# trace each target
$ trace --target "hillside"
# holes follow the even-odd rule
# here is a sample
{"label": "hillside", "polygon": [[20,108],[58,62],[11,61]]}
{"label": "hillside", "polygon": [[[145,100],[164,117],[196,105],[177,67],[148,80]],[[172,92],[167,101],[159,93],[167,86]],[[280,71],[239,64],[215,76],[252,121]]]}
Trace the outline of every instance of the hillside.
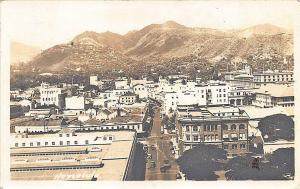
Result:
{"label": "hillside", "polygon": [[[133,30],[124,35],[121,35],[110,32],[98,33],[92,31],[88,31],[75,36],[73,40],[68,44],[57,45],[44,51],[34,58],[29,64],[38,71],[49,71],[56,72],[64,70],[81,70],[87,72],[103,72],[111,70],[121,70],[132,73],[137,71],[150,72],[157,68],[171,63],[176,59],[185,62],[190,63],[199,61],[209,63],[221,63],[224,59],[228,61],[238,60],[252,64],[256,67],[262,67],[262,60],[275,63],[272,68],[280,69],[284,57],[289,56],[293,56],[293,35],[279,27],[268,24],[259,25],[239,30],[220,30],[209,28],[193,28],[184,26],[173,21],[169,21],[162,24],[152,24],[145,27],[140,30]],[[189,67],[194,67],[194,64]]]}

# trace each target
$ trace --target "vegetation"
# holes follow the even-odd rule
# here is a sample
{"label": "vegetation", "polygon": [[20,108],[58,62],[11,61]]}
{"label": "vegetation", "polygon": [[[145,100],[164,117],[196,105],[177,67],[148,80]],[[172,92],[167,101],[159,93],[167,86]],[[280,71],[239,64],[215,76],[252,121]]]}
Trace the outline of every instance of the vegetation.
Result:
{"label": "vegetation", "polygon": [[289,117],[283,114],[277,114],[269,116],[268,116],[262,119],[258,124],[258,129],[260,130],[265,141],[272,141],[280,139],[289,140],[294,140],[294,121]]}
{"label": "vegetation", "polygon": [[216,145],[199,145],[189,150],[185,151],[181,157],[177,159],[177,162],[180,168],[180,171],[185,174],[188,180],[217,180],[218,176],[215,173],[215,171],[219,170],[223,164],[220,160],[225,160],[226,158],[226,151],[222,149],[217,147]]}

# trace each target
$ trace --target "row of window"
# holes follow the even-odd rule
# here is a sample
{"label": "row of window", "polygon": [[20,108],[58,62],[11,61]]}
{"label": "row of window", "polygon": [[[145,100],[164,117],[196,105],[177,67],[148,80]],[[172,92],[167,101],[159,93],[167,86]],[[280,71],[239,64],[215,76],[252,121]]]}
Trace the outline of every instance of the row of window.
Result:
{"label": "row of window", "polygon": [[[219,141],[218,134],[214,134],[216,135],[204,135],[204,140],[201,141]],[[199,135],[193,135],[192,138],[193,136],[193,141],[198,141],[199,139]],[[187,141],[191,141],[191,137],[190,135],[186,135],[186,139]]]}
{"label": "row of window", "polygon": [[100,164],[97,164],[99,165],[93,165],[79,166],[75,166],[65,167],[61,166],[51,167],[40,167],[24,168],[11,168],[10,171],[13,172],[21,172],[36,171],[53,170],[64,170],[81,169],[91,169],[100,168],[104,165]]}
{"label": "row of window", "polygon": [[58,90],[55,90],[51,91],[53,90],[49,91],[43,91],[42,89],[41,94],[51,94],[58,93]]}
{"label": "row of window", "polygon": [[[226,149],[238,149],[238,145],[236,144],[228,145],[230,144],[224,144],[223,148]],[[240,149],[245,149],[246,148],[246,144],[242,143],[244,144],[240,144]]]}
{"label": "row of window", "polygon": [[42,98],[42,101],[56,101],[56,97],[52,97],[50,98]]}
{"label": "row of window", "polygon": [[89,152],[85,150],[86,151],[70,151],[54,152],[49,152],[33,153],[11,153],[10,157],[11,156],[13,157],[28,156],[39,156],[52,155],[50,156],[55,155],[66,155],[81,154],[86,154]]}
{"label": "row of window", "polygon": [[[43,142],[45,143],[37,142],[31,142],[29,143],[29,147],[38,146],[52,146],[61,145],[59,146],[67,145],[71,145],[71,141],[66,141],[66,143],[63,142],[65,141],[61,141],[57,142],[54,141],[50,142]],[[21,143],[20,144],[23,147],[28,147],[28,143],[23,143],[25,142]],[[78,141],[74,141],[73,140],[72,145],[77,145],[79,144]],[[87,145],[89,144],[89,140],[85,140],[84,144]],[[15,143],[15,147],[19,147],[19,144],[20,143]],[[108,140],[112,140],[112,137],[108,137],[111,138]],[[103,139],[104,141],[104,138]]]}
{"label": "row of window", "polygon": [[[217,129],[217,125],[203,125],[203,130],[206,131],[216,131]],[[226,130],[236,130],[237,128],[238,127],[234,124],[230,125],[232,126],[228,125],[223,125],[223,129]],[[186,126],[186,131],[188,132],[190,131],[190,127],[192,127],[192,131],[199,131],[200,127],[201,126]],[[245,125],[244,124],[240,124],[239,127],[240,130],[245,129]]]}

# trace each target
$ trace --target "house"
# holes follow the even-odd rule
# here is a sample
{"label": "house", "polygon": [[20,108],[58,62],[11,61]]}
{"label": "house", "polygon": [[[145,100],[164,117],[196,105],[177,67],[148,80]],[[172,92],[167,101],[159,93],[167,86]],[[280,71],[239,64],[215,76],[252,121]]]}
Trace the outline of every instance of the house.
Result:
{"label": "house", "polygon": [[143,84],[137,84],[133,86],[133,92],[138,95],[138,98],[141,99],[146,99],[148,96],[148,92],[146,86]]}
{"label": "house", "polygon": [[77,109],[84,110],[85,108],[85,97],[83,96],[73,96],[69,97],[66,97],[65,100],[66,104],[65,109]]}
{"label": "house", "polygon": [[119,97],[119,103],[123,104],[128,105],[134,104],[137,100],[137,95],[133,93],[129,92],[124,94]]}

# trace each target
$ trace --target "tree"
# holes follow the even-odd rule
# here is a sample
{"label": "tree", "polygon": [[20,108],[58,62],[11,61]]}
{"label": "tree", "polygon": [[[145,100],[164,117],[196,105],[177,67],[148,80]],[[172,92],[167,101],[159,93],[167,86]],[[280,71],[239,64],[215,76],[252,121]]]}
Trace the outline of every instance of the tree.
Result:
{"label": "tree", "polygon": [[294,176],[294,172],[295,160],[294,148],[279,148],[273,152],[269,158],[270,162],[284,174],[285,173],[289,173],[293,176]]}
{"label": "tree", "polygon": [[252,168],[252,164],[254,160],[254,157],[249,156],[251,155],[247,155],[245,156],[238,156],[233,158],[229,160],[225,167],[225,172],[226,170],[225,176],[227,180],[281,180],[285,179],[282,174],[283,174],[281,170],[277,168],[270,162],[259,162],[258,166],[259,168],[260,169],[254,168]]}
{"label": "tree", "polygon": [[268,116],[262,119],[258,124],[258,128],[261,132],[264,139],[264,140],[269,141],[278,140],[276,139],[294,140],[294,121],[289,117],[283,114],[276,114],[274,115]]}
{"label": "tree", "polygon": [[219,149],[217,145],[206,145],[202,144],[188,150],[184,152],[182,156],[176,160],[180,168],[180,171],[185,174],[188,180],[217,180],[218,176],[213,172],[220,169],[222,165],[219,160],[225,160],[226,158],[226,151],[220,148]]}

